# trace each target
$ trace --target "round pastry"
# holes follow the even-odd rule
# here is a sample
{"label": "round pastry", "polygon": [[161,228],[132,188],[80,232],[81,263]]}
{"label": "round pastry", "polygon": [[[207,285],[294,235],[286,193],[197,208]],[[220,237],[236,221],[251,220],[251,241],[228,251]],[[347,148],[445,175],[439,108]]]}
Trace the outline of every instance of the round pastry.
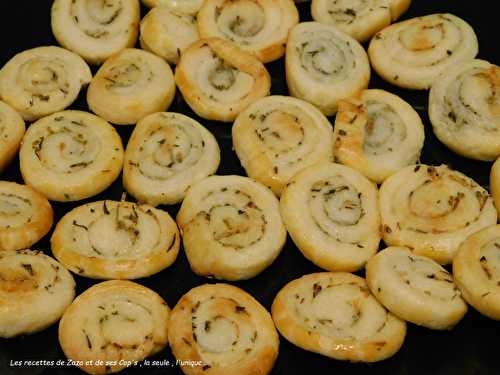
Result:
{"label": "round pastry", "polygon": [[75,296],[75,281],[69,272],[55,260],[39,251],[23,250],[0,251],[0,337],[8,338],[23,334],[30,334],[44,329],[56,322],[60,318]]}
{"label": "round pastry", "polygon": [[491,319],[500,320],[500,267],[499,263],[500,243],[500,225],[493,225],[471,235],[461,244],[457,253],[453,260],[453,273],[455,282],[460,289],[465,300],[478,311]]}
{"label": "round pastry", "polygon": [[378,205],[378,194],[377,187],[356,170],[339,164],[329,163],[323,163],[306,168],[294,176],[284,191],[280,201],[281,213],[287,229],[294,242],[305,257],[320,267],[330,271],[356,271],[363,267],[367,260],[377,252],[380,240],[380,217]]}
{"label": "round pastry", "polygon": [[164,6],[169,8],[174,11],[195,16],[198,12],[202,5],[205,0],[142,0],[143,3],[150,8]]}
{"label": "round pastry", "polygon": [[215,173],[220,162],[220,149],[214,136],[198,122],[182,114],[171,113],[157,113],[147,116],[138,123],[133,132],[127,146],[124,165],[123,183],[128,192],[140,201],[155,206],[161,204],[174,204],[182,201],[188,188],[195,183]]}
{"label": "round pastry", "polygon": [[460,321],[467,311],[467,306],[462,298],[459,290],[455,284],[451,275],[441,266],[430,258],[413,254],[407,247],[389,247],[371,258],[366,265],[366,278],[368,286],[374,295],[387,309],[400,318],[418,325],[437,330],[450,329]]}
{"label": "round pastry", "polygon": [[500,215],[500,156],[493,164],[491,169],[490,176],[490,186],[489,184],[491,194],[493,198],[495,206]]}
{"label": "round pastry", "polygon": [[339,108],[335,122],[335,140],[334,154],[337,161],[358,170],[374,182],[381,183],[389,176],[408,165],[415,164],[419,158],[424,142],[425,134],[423,124],[417,112],[406,102],[397,96],[386,91],[375,89],[370,89],[362,92],[357,96],[339,102]]}
{"label": "round pastry", "polygon": [[62,46],[78,54],[91,64],[100,64],[109,57],[125,48],[134,46],[137,38],[140,15],[140,5],[138,0],[111,0],[99,1],[77,0],[55,0],[52,6],[51,15],[51,25],[54,36]]}
{"label": "round pastry", "polygon": [[106,189],[119,175],[122,168],[124,151],[119,135],[111,125],[102,119],[90,113],[72,110],[68,110],[45,117],[30,126],[23,139],[20,151],[20,168],[24,181],[42,193],[50,200],[63,202],[81,200],[97,194]]}
{"label": "round pastry", "polygon": [[106,200],[90,203],[76,208],[67,213],[58,223],[51,238],[51,245],[54,256],[71,271],[85,277],[101,279],[132,279],[146,277],[159,272],[172,264],[176,259],[180,245],[180,237],[176,224],[167,212],[159,210],[147,205],[140,205],[129,202],[119,202]]}
{"label": "round pastry", "polygon": [[500,67],[483,60],[471,60],[456,63],[440,76],[432,86],[429,98],[429,116],[435,133],[439,140],[455,152],[466,157],[479,160],[495,160],[500,154]]}
{"label": "round pastry", "polygon": [[229,280],[247,279],[255,276],[271,264],[279,254],[286,240],[286,231],[279,212],[279,203],[271,190],[249,178],[238,176],[211,176],[192,186],[188,191],[177,216],[177,222],[182,232],[184,248],[192,270],[199,275]]}
{"label": "round pastry", "polygon": [[93,78],[89,67],[81,57],[74,53],[59,47],[51,46],[49,47],[39,47],[21,52],[8,61],[0,71],[0,98],[15,109],[26,121],[32,121],[64,109],[73,103],[79,94],[82,87],[87,85]]}
{"label": "round pastry", "polygon": [[37,242],[49,232],[53,222],[53,211],[51,205],[44,196],[28,186],[6,181],[0,181],[0,252],[3,250],[11,250],[26,249]]}
{"label": "round pastry", "polygon": [[287,183],[299,170],[318,162],[333,161],[333,136],[332,127],[328,120],[319,110],[309,103],[296,98],[281,96],[270,96],[256,101],[238,116],[232,128],[232,136],[233,146],[241,163],[248,175],[269,187],[279,196]]}
{"label": "round pastry", "polygon": [[290,32],[286,50],[286,78],[289,91],[291,95],[305,100],[315,105],[326,115],[334,115],[337,110],[337,104],[339,100],[353,96],[367,87],[370,79],[370,67],[366,53],[362,46],[354,39],[331,25],[321,24],[317,22],[304,22],[294,27]]}
{"label": "round pastry", "polygon": [[227,122],[234,121],[238,114],[256,100],[269,94],[271,85],[271,80],[269,74],[263,64],[256,58],[227,41],[216,38],[200,40],[192,44],[182,55],[175,72],[175,81],[184,98],[193,111],[202,118]]}
{"label": "round pastry", "polygon": [[196,18],[192,15],[177,12],[167,7],[155,7],[142,19],[140,27],[140,44],[143,49],[150,51],[166,60],[172,64],[177,64],[181,54],[187,47],[199,39]]}
{"label": "round pastry", "polygon": [[134,282],[118,280],[113,280],[100,283],[91,287],[76,298],[63,315],[59,325],[59,342],[63,351],[68,358],[77,363],[79,368],[89,374],[104,374],[117,372],[138,362],[160,351],[168,345],[168,322],[170,311],[165,301],[155,292]]}
{"label": "round pastry", "polygon": [[0,172],[2,172],[10,163],[17,153],[20,143],[25,132],[25,124],[23,119],[14,109],[4,102],[0,101]]}
{"label": "round pastry", "polygon": [[312,16],[315,21],[336,26],[340,30],[348,34],[360,42],[364,42],[370,39],[372,35],[389,25],[408,9],[411,0],[371,0],[367,1],[353,0],[313,0],[311,7]]}
{"label": "round pastry", "polygon": [[381,230],[384,242],[392,246],[406,246],[419,255],[424,255],[442,264],[447,264],[451,262],[461,242],[465,240],[469,235],[497,222],[497,214],[493,201],[487,191],[471,179],[457,171],[450,170],[446,165],[436,166],[421,165],[408,166],[386,179],[380,189],[380,204],[382,224]]}
{"label": "round pastry", "polygon": [[376,362],[390,357],[398,351],[403,343],[406,333],[406,324],[385,309],[370,292],[364,279],[353,274],[341,272],[334,273],[324,272],[306,275],[290,282],[278,292],[272,306],[272,316],[275,324],[281,334],[289,341],[303,349],[314,352],[339,360],[348,360],[354,362]]}
{"label": "round pastry", "polygon": [[289,30],[299,22],[299,15],[296,7],[292,0],[206,0],[200,10],[197,16],[199,32],[202,38],[218,37],[234,43],[244,50],[251,53],[264,63],[270,62],[278,59],[284,55]]}
{"label": "round pastry", "polygon": [[385,80],[397,86],[409,89],[427,89],[431,86],[441,73],[445,72],[462,60],[473,59],[478,52],[478,41],[473,29],[463,20],[451,14],[433,14],[411,19],[391,25],[379,32],[372,38],[368,51],[371,63],[376,72]]}
{"label": "round pastry", "polygon": [[[169,326],[169,341],[175,358],[187,364],[181,367],[185,375],[201,375],[260,374],[265,375],[270,373],[278,354],[279,338],[270,315],[263,306],[250,295],[241,289],[227,284],[206,284],[192,289],[182,297],[172,311]],[[197,366],[190,366],[189,362],[197,362]]]}
{"label": "round pastry", "polygon": [[109,58],[101,67],[90,83],[87,94],[88,106],[93,112],[116,125],[123,125],[134,124],[144,117],[152,113],[165,110],[172,103],[175,93],[175,86],[173,74],[169,65],[161,58],[151,53],[142,50],[129,48],[125,49]]}

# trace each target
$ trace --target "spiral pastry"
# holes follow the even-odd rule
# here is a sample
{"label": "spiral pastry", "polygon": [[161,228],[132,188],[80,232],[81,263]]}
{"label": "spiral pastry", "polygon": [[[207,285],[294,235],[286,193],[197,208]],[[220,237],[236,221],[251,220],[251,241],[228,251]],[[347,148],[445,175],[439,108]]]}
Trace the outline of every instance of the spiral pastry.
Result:
{"label": "spiral pastry", "polygon": [[175,81],[184,98],[193,111],[201,117],[206,119],[230,122],[234,120],[238,114],[256,100],[269,94],[271,85],[270,76],[263,64],[253,56],[237,47],[231,43],[217,38],[201,39],[191,45],[182,55],[175,72]]}
{"label": "spiral pastry", "polygon": [[294,242],[305,257],[320,267],[332,271],[355,271],[363,267],[366,262],[378,249],[380,238],[379,228],[380,224],[380,217],[378,205],[378,194],[376,186],[357,171],[348,167],[332,163],[323,163],[306,168],[294,176],[284,191],[280,201],[281,213],[287,229]]}
{"label": "spiral pastry", "polygon": [[493,198],[495,206],[500,215],[500,156],[493,164],[491,169],[490,176],[490,186],[489,184],[491,194]]}
{"label": "spiral pastry", "polygon": [[220,162],[220,149],[214,136],[198,122],[184,115],[177,113],[156,113],[146,117],[138,123],[133,132],[126,149],[124,166],[123,183],[128,192],[140,201],[156,206],[160,204],[173,204],[181,202],[190,186],[216,172]]}
{"label": "spiral pastry", "polygon": [[165,301],[155,292],[134,282],[118,280],[113,280],[100,283],[91,287],[76,298],[63,315],[59,325],[59,342],[63,351],[68,358],[76,362],[83,363],[79,368],[89,374],[104,374],[117,372],[127,367],[127,363],[135,364],[139,361],[162,350],[168,343],[168,322],[170,311]]}
{"label": "spiral pastry", "polygon": [[168,62],[172,64],[177,64],[181,54],[187,47],[199,39],[196,18],[192,15],[180,13],[172,10],[167,7],[155,7],[142,20],[140,26],[140,42],[142,49],[149,51],[163,58]]}
{"label": "spiral pastry", "polygon": [[7,338],[19,335],[33,333],[44,329],[56,322],[63,314],[65,310],[71,303],[75,295],[75,281],[69,272],[55,260],[39,251],[23,250],[0,251],[0,337]]}
{"label": "spiral pastry", "polygon": [[472,306],[482,314],[492,319],[500,320],[500,267],[499,263],[500,241],[500,225],[493,225],[475,233],[467,238],[460,246],[458,251],[453,260],[453,273],[456,283],[460,289],[465,300]]}
{"label": "spiral pastry", "polygon": [[26,121],[32,121],[64,109],[73,103],[77,97],[82,87],[87,85],[91,81],[92,77],[90,69],[83,59],[76,54],[59,47],[49,46],[51,47],[39,47],[21,52],[8,61],[0,71],[0,98],[15,109]]}
{"label": "spiral pastry", "polygon": [[292,343],[306,350],[318,353],[335,359],[356,362],[376,362],[392,356],[400,349],[406,334],[406,324],[383,307],[370,292],[364,279],[353,274],[341,272],[334,273],[325,272],[306,275],[290,282],[281,289],[275,298],[272,307],[272,316],[275,324],[281,334]]}
{"label": "spiral pastry", "polygon": [[40,240],[43,236],[47,234],[51,227],[53,222],[53,211],[51,206],[45,197],[28,186],[6,181],[0,181],[0,254],[2,250],[11,250],[26,249]]}
{"label": "spiral pastry", "polygon": [[206,0],[198,14],[198,27],[202,38],[218,37],[234,43],[244,50],[251,53],[264,63],[270,62],[278,59],[284,55],[289,30],[299,22],[299,15],[296,7],[292,0]]}
{"label": "spiral pastry", "polygon": [[397,96],[382,90],[372,89],[361,92],[359,96],[340,101],[335,123],[335,142],[334,153],[337,161],[358,170],[374,182],[381,183],[389,176],[408,165],[415,164],[419,158],[424,142],[425,134],[423,124],[417,112],[406,102]]}
{"label": "spiral pastry", "polygon": [[83,57],[89,64],[100,64],[109,57],[125,48],[134,46],[137,38],[140,18],[140,5],[138,0],[55,0],[52,6],[51,17],[51,24],[53,33],[59,44]]}
{"label": "spiral pastry", "polygon": [[0,172],[2,172],[10,163],[17,153],[20,143],[25,132],[25,124],[23,118],[10,106],[0,100]]}
{"label": "spiral pastry", "polygon": [[201,362],[201,366],[182,365],[183,372],[188,375],[216,374],[220,375],[243,374],[270,374],[278,354],[279,338],[270,315],[263,306],[250,295],[241,289],[227,284],[206,284],[192,289],[182,297],[172,311],[169,326],[169,340],[173,353],[177,360],[184,361],[196,361]]}
{"label": "spiral pastry", "polygon": [[432,87],[430,91],[429,102],[429,115],[435,133],[439,140],[455,152],[466,157],[479,160],[495,160],[500,154],[500,68],[483,60],[470,60],[458,63],[442,74]]}
{"label": "spiral pastry", "polygon": [[147,205],[140,205],[129,202],[119,202],[105,200],[91,203],[75,208],[65,215],[57,225],[51,239],[51,245],[54,256],[71,271],[82,276],[101,279],[132,279],[146,277],[159,272],[172,264],[176,259],[180,245],[180,237],[177,226],[168,213]]}
{"label": "spiral pastry", "polygon": [[269,189],[249,178],[238,176],[211,176],[192,186],[187,193],[177,217],[177,222],[182,232],[184,248],[192,270],[199,275],[229,280],[247,279],[253,277],[270,265],[279,254],[286,240],[286,231],[279,212],[279,202]]}
{"label": "spiral pastry", "polygon": [[336,27],[315,22],[303,22],[291,29],[286,49],[286,78],[289,91],[291,95],[305,100],[315,105],[326,115],[336,114],[338,101],[355,95],[367,87],[370,79],[370,67],[366,53],[361,45],[354,39],[340,31]]}
{"label": "spiral pastry", "polygon": [[333,134],[331,125],[326,117],[314,106],[302,100],[290,97],[280,96],[270,96],[256,101],[237,117],[232,128],[232,134],[233,146],[240,160],[248,175],[269,187],[279,196],[285,186],[293,176],[300,170],[315,163],[333,161]]}
{"label": "spiral pastry", "polygon": [[177,12],[194,16],[196,15],[203,4],[205,0],[142,0],[143,3],[150,8],[164,6],[172,10]]}
{"label": "spiral pastry", "polygon": [[42,193],[50,200],[63,202],[81,200],[97,194],[106,189],[119,175],[122,168],[124,151],[119,135],[111,125],[102,119],[89,113],[74,110],[56,113],[41,119],[29,127],[23,139],[20,151],[20,168],[24,181]]}
{"label": "spiral pastry", "polygon": [[171,68],[163,59],[151,53],[142,50],[129,48],[109,58],[101,67],[90,83],[87,94],[88,107],[95,113],[113,124],[120,125],[136,124],[140,119],[154,112],[163,111],[172,103],[175,93],[175,83]]}
{"label": "spiral pastry", "polygon": [[315,21],[336,26],[342,31],[348,34],[360,42],[364,42],[368,40],[377,32],[389,25],[408,9],[411,0],[317,0],[313,0],[311,7],[312,16]]}
{"label": "spiral pastry", "polygon": [[366,265],[366,280],[371,291],[374,295],[387,309],[400,318],[418,325],[437,330],[449,329],[456,325],[463,317],[467,311],[467,306],[462,297],[449,272],[430,258],[413,254],[407,247],[389,247],[371,258]]}
{"label": "spiral pastry", "polygon": [[405,246],[411,249],[415,254],[427,256],[441,264],[447,264],[451,262],[461,242],[465,240],[469,235],[497,222],[497,214],[493,201],[487,191],[471,179],[459,172],[451,170],[446,165],[436,166],[422,165],[407,166],[385,180],[380,189],[380,204],[382,224],[381,229],[384,242],[391,246]]}
{"label": "spiral pastry", "polygon": [[478,41],[473,29],[463,20],[451,14],[433,14],[427,16],[415,18],[394,24],[377,33],[371,41],[368,51],[371,63],[376,72],[385,80],[397,86],[409,89],[428,89],[440,75],[448,70],[462,60],[473,59],[478,52]]}

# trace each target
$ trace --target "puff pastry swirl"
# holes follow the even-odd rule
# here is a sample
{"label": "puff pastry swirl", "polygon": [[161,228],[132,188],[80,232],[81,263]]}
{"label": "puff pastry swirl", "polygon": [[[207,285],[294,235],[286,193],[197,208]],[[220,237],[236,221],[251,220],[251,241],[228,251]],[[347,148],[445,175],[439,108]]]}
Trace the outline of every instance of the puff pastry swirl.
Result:
{"label": "puff pastry swirl", "polygon": [[142,202],[154,205],[179,203],[184,197],[188,188],[195,183],[215,173],[220,162],[220,149],[214,136],[198,122],[184,115],[177,113],[168,112],[152,114],[141,120],[135,128],[128,143],[125,156],[123,183],[128,192]]}
{"label": "puff pastry swirl", "polygon": [[53,33],[59,43],[64,47],[78,54],[91,64],[100,64],[112,55],[127,47],[132,47],[136,42],[140,17],[140,8],[138,0],[102,0],[98,1],[80,0],[55,0],[52,5],[51,16],[51,24]]}
{"label": "puff pastry swirl", "polygon": [[202,364],[198,366],[183,365],[182,370],[186,375],[203,375],[260,374],[264,375],[269,374],[278,355],[279,338],[270,315],[253,297],[237,287],[226,284],[206,284],[192,289],[182,297],[172,311],[170,323],[169,340],[173,352],[177,360],[186,361],[198,361]]}
{"label": "puff pastry swirl", "polygon": [[82,87],[87,85],[93,78],[89,67],[79,55],[59,47],[50,46],[48,47],[38,47],[18,53],[5,64],[0,71],[0,98],[15,109],[26,121],[32,121],[64,109],[73,103],[79,94]]}
{"label": "puff pastry swirl", "polygon": [[442,264],[447,264],[451,262],[461,242],[474,233],[497,222],[497,213],[489,193],[474,181],[461,173],[450,169],[446,165],[436,166],[423,165],[408,166],[386,179],[380,189],[380,204],[382,224],[381,230],[384,242],[392,246],[404,246],[408,247],[417,254],[427,256]]}
{"label": "puff pastry swirl", "polygon": [[270,76],[263,64],[253,56],[227,41],[218,38],[200,39],[191,45],[182,55],[175,72],[175,81],[188,105],[202,118],[227,122],[233,121],[241,111],[256,100],[269,94],[271,85]]}
{"label": "puff pastry swirl", "polygon": [[49,199],[55,201],[75,201],[90,197],[104,191],[119,175],[122,168],[124,152],[120,137],[116,131],[109,123],[94,115],[86,112],[68,110],[45,117],[32,124],[28,129],[23,139],[20,151],[20,167],[23,178],[26,183],[42,193]]}
{"label": "puff pastry swirl", "polygon": [[256,101],[238,116],[232,127],[232,134],[233,146],[242,165],[249,176],[268,186],[279,196],[285,186],[295,173],[307,166],[320,162],[332,161],[333,137],[332,127],[328,120],[319,110],[309,103],[296,98],[281,96],[270,96]]}
{"label": "puff pastry swirl", "polygon": [[83,363],[79,368],[89,374],[103,375],[112,372],[117,372],[162,350],[168,343],[168,322],[170,310],[167,304],[157,293],[143,286],[133,282],[120,280],[111,280],[94,285],[78,296],[65,312],[59,324],[59,342],[64,353],[72,361]]}
{"label": "puff pastry swirl", "polygon": [[335,273],[324,272],[306,275],[290,282],[278,292],[272,306],[272,317],[280,333],[292,343],[306,350],[315,352],[335,359],[356,362],[376,362],[392,356],[400,349],[406,334],[406,323],[387,311],[371,294],[364,279],[353,274],[341,272]]}
{"label": "puff pastry swirl", "polygon": [[180,244],[180,237],[176,224],[167,212],[145,205],[140,205],[129,202],[119,202],[106,200],[90,203],[76,208],[67,213],[58,223],[51,239],[51,245],[54,256],[71,271],[82,276],[100,279],[132,279],[150,276],[170,266],[176,259]]}
{"label": "puff pastry swirl", "polygon": [[286,78],[289,91],[291,95],[307,101],[315,105],[326,115],[334,115],[337,110],[337,104],[339,100],[351,97],[367,87],[370,77],[370,68],[367,55],[362,46],[354,39],[331,25],[327,25],[316,22],[303,22],[293,28],[290,33],[287,45],[285,62],[286,68]]}
{"label": "puff pastry swirl", "polygon": [[206,0],[197,15],[199,31],[202,38],[218,37],[236,44],[242,49],[251,53],[264,63],[273,61],[284,55],[289,30],[299,22],[299,15],[297,9],[292,0]]}
{"label": "puff pastry swirl", "polygon": [[279,202],[269,189],[249,178],[238,176],[211,176],[192,186],[188,191],[177,217],[177,222],[182,232],[184,248],[192,270],[200,275],[229,280],[248,279],[258,274],[271,264],[279,254],[286,240],[286,231],[279,213]]}

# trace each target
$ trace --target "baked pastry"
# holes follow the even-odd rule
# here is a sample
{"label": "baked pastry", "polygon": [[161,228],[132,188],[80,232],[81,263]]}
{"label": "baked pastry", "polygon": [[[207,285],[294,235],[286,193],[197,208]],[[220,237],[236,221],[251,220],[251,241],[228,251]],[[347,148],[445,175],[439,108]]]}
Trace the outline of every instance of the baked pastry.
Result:
{"label": "baked pastry", "polygon": [[0,251],[0,337],[8,338],[23,334],[29,334],[43,330],[57,321],[72,301],[75,295],[75,283],[73,278],[67,270],[51,257],[44,255],[41,251],[21,250]]}
{"label": "baked pastry", "polygon": [[170,311],[166,303],[156,292],[134,282],[118,280],[104,282],[94,285],[78,296],[65,312],[59,324],[59,342],[65,355],[77,364],[79,368],[89,374],[104,374],[117,372],[138,362],[158,352],[168,345],[168,322]]}
{"label": "baked pastry", "polygon": [[303,22],[293,28],[290,33],[286,49],[286,78],[289,91],[291,95],[307,101],[315,105],[326,115],[335,115],[338,101],[355,95],[367,87],[370,79],[370,65],[365,51],[361,45],[354,39],[333,26],[314,22]]}
{"label": "baked pastry", "polygon": [[469,235],[497,222],[497,214],[493,201],[487,191],[471,179],[459,172],[449,169],[446,165],[436,166],[429,166],[423,164],[406,167],[386,179],[380,189],[380,204],[382,224],[381,230],[384,242],[391,246],[405,246],[411,249],[415,254],[427,256],[441,264],[447,264],[451,262],[461,242],[465,240]]}
{"label": "baked pastry", "polygon": [[20,143],[25,132],[25,124],[23,119],[14,109],[4,102],[0,101],[0,172],[2,172],[10,163],[17,153]]}
{"label": "baked pastry", "polygon": [[356,362],[376,362],[390,357],[398,351],[403,343],[406,333],[406,323],[387,311],[371,294],[364,279],[353,274],[341,272],[334,273],[324,272],[306,275],[290,282],[281,289],[275,298],[272,307],[272,316],[275,324],[281,334],[289,341],[303,349],[321,354],[335,359]]}
{"label": "baked pastry", "polygon": [[460,321],[467,311],[467,307],[458,288],[454,283],[452,275],[441,266],[430,258],[413,254],[407,247],[389,247],[378,253],[367,262],[366,269],[366,281],[371,291],[380,303],[395,315],[402,319],[428,328],[441,330],[450,329]]}
{"label": "baked pastry", "polygon": [[472,306],[482,314],[492,319],[500,320],[500,277],[498,261],[498,252],[500,248],[500,225],[493,225],[471,235],[461,244],[457,253],[453,260],[453,273],[455,282],[460,289],[465,300]]}
{"label": "baked pastry", "polygon": [[491,169],[489,182],[490,182],[489,186],[491,194],[493,198],[495,206],[500,216],[500,156],[493,164]]}
{"label": "baked pastry", "polygon": [[377,252],[380,240],[379,226],[380,222],[377,187],[356,170],[339,164],[329,163],[322,163],[304,169],[295,175],[285,189],[280,201],[281,213],[287,229],[294,242],[305,257],[320,267],[330,271],[355,271],[361,269],[369,258]]}
{"label": "baked pastry", "polygon": [[435,133],[439,140],[455,152],[466,157],[479,160],[495,160],[500,154],[500,67],[483,60],[467,60],[455,64],[440,76],[431,87],[429,99],[429,116]]}
{"label": "baked pastry", "polygon": [[279,196],[285,186],[295,173],[307,166],[320,162],[333,161],[333,136],[332,127],[328,120],[319,110],[309,103],[296,98],[281,96],[270,96],[256,101],[238,116],[232,127],[232,136],[233,146],[241,163],[248,175],[269,187]]}
{"label": "baked pastry", "polygon": [[152,8],[142,20],[140,26],[140,42],[142,49],[147,50],[163,58],[168,62],[172,64],[177,64],[181,54],[188,46],[199,39],[196,19],[193,15],[181,13],[164,6]]}
{"label": "baked pastry", "polygon": [[243,0],[206,0],[200,10],[197,16],[199,32],[202,38],[209,38],[214,37],[221,38],[234,43],[243,50],[251,53],[264,63],[270,62],[278,59],[284,55],[289,30],[299,22],[299,15],[296,7],[292,0],[257,0],[253,1]]}
{"label": "baked pastry", "polygon": [[440,75],[448,70],[462,60],[474,59],[478,52],[478,40],[471,26],[460,18],[451,14],[433,14],[411,19],[391,25],[376,34],[371,40],[368,52],[372,66],[383,79],[397,86],[409,89],[428,89]]}
{"label": "baked pastry", "polygon": [[[169,340],[173,353],[177,360],[182,362],[181,369],[186,375],[211,374],[223,375],[240,374],[270,374],[278,354],[279,338],[270,315],[263,306],[250,295],[241,289],[227,284],[206,284],[192,289],[182,297],[172,311],[169,326]],[[190,366],[189,361],[195,361],[201,364],[196,366]]]}
{"label": "baked pastry", "polygon": [[241,111],[254,101],[269,94],[271,85],[270,76],[263,64],[253,56],[237,47],[231,43],[217,38],[211,38],[197,41],[184,51],[175,71],[175,81],[184,98],[193,111],[202,118],[227,122],[233,121]]}
{"label": "baked pastry", "polygon": [[53,222],[53,211],[51,205],[44,196],[28,186],[6,181],[0,181],[0,254],[2,250],[12,250],[25,249],[36,243],[49,232]]}
{"label": "baked pastry", "polygon": [[45,117],[32,124],[28,129],[23,139],[20,151],[20,168],[24,181],[46,196],[50,200],[63,202],[81,200],[97,194],[106,189],[119,175],[122,168],[124,151],[119,135],[111,125],[102,119],[92,114],[80,111],[68,110]]}
{"label": "baked pastry", "polygon": [[109,58],[101,67],[90,83],[87,94],[88,106],[93,112],[116,125],[123,125],[134,124],[144,117],[154,112],[163,111],[170,106],[175,94],[175,86],[173,74],[171,68],[163,59],[149,52],[137,49],[125,49]]}
{"label": "baked pastry", "polygon": [[64,109],[73,103],[79,94],[82,87],[87,85],[92,78],[90,69],[83,59],[74,53],[59,47],[51,46],[47,47],[39,47],[24,51],[16,55],[7,62],[0,71],[0,98],[15,109],[26,121],[32,121]]}
{"label": "baked pastry", "polygon": [[203,4],[204,0],[142,0],[143,3],[150,8],[164,6],[169,8],[177,12],[184,13],[182,14],[196,15]]}
{"label": "baked pastry", "polygon": [[52,5],[51,16],[51,25],[53,33],[59,44],[83,57],[90,64],[100,64],[112,55],[127,47],[133,47],[137,39],[140,16],[140,7],[139,0],[107,0],[103,2],[83,0],[55,0]]}
{"label": "baked pastry", "polygon": [[171,113],[156,113],[148,116],[141,120],[134,129],[126,149],[123,178],[123,184],[129,193],[140,201],[155,206],[161,204],[173,204],[181,202],[190,186],[216,172],[220,162],[220,149],[214,136],[198,122],[182,114],[169,112]]}
{"label": "baked pastry", "polygon": [[279,254],[286,240],[286,231],[279,212],[279,202],[269,189],[249,178],[238,176],[211,176],[192,186],[188,191],[177,216],[177,222],[182,232],[184,248],[192,270],[199,275],[229,280],[247,279],[255,276],[271,264]]}
{"label": "baked pastry", "polygon": [[311,7],[312,16],[315,21],[327,24],[331,24],[348,34],[360,42],[364,42],[368,40],[377,32],[389,25],[402,15],[409,7],[411,0],[370,0],[366,1],[350,0],[339,1],[337,0],[313,0]]}
{"label": "baked pastry", "polygon": [[424,142],[425,134],[423,124],[417,112],[406,102],[397,96],[386,91],[375,89],[361,91],[359,96],[340,101],[335,123],[335,140],[334,154],[337,161],[358,170],[374,182],[381,183],[389,176],[407,165],[415,164],[419,158]]}
{"label": "baked pastry", "polygon": [[85,277],[101,279],[132,279],[146,277],[159,272],[172,264],[176,259],[180,245],[180,237],[177,226],[168,213],[147,205],[140,205],[126,201],[119,202],[106,200],[86,204],[70,211],[58,222],[51,239],[51,246],[54,256],[71,271]]}

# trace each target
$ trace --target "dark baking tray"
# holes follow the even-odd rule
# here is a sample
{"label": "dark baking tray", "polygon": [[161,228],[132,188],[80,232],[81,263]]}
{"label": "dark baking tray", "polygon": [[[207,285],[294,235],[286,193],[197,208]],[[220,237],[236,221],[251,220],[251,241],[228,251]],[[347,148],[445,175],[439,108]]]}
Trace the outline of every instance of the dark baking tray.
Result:
{"label": "dark baking tray", "polygon": [[[500,374],[500,361],[497,344],[500,333],[499,324],[482,316],[471,308],[464,319],[451,331],[439,332],[410,325],[404,345],[393,358],[377,364],[353,364],[334,360],[299,349],[282,338],[279,356],[273,371],[274,375],[290,375],[310,373],[349,374],[438,374],[442,375],[471,374]],[[50,30],[50,12],[51,0],[0,0],[0,64],[2,65],[16,53],[38,46],[57,44]],[[469,22],[477,33],[480,43],[479,57],[499,65],[500,61],[498,14],[492,6],[496,1],[478,0],[414,0],[409,11],[404,15],[403,19],[439,12],[451,12]],[[9,364],[15,360],[56,360],[65,358],[57,339],[57,324],[41,332],[30,336],[0,341],[0,375],[61,375],[82,374],[79,369],[68,367],[16,367]],[[420,114],[425,124],[426,138],[421,161],[430,164],[445,163],[461,171],[487,187],[491,163],[478,162],[458,157],[445,148],[434,136],[427,115],[427,92],[408,91],[396,88],[383,81],[373,73],[371,87],[382,88],[399,95],[410,103]],[[251,280],[233,283],[251,293],[269,310],[275,293],[288,282],[302,275],[321,270],[304,258],[289,238],[279,258],[264,272]],[[195,286],[211,281],[194,275],[190,270],[183,251],[171,267],[152,277],[136,281],[156,291],[173,307],[182,295]],[[217,174],[244,174],[231,145],[231,125],[212,122],[198,119],[178,94],[169,110],[183,113],[197,119],[215,135],[222,149],[222,161]],[[119,200],[123,191],[120,178],[111,187],[97,197],[71,204],[53,203],[56,221],[65,213],[74,207],[88,202],[105,198]],[[284,63],[283,59],[267,65],[272,77],[272,94],[287,94],[284,72]],[[183,374],[179,368],[175,365],[168,367],[137,367],[125,370],[120,374]],[[0,179],[22,182],[17,158],[2,175]],[[97,281],[75,276],[78,295]],[[32,248],[41,249],[50,255],[49,234]],[[299,6],[302,21],[310,20],[309,2]],[[125,146],[133,127],[117,127]],[[70,108],[86,110],[85,91]],[[175,360],[168,348],[156,355],[155,359]],[[175,215],[179,206],[164,207],[171,215]],[[142,16],[148,10],[142,7]]]}

